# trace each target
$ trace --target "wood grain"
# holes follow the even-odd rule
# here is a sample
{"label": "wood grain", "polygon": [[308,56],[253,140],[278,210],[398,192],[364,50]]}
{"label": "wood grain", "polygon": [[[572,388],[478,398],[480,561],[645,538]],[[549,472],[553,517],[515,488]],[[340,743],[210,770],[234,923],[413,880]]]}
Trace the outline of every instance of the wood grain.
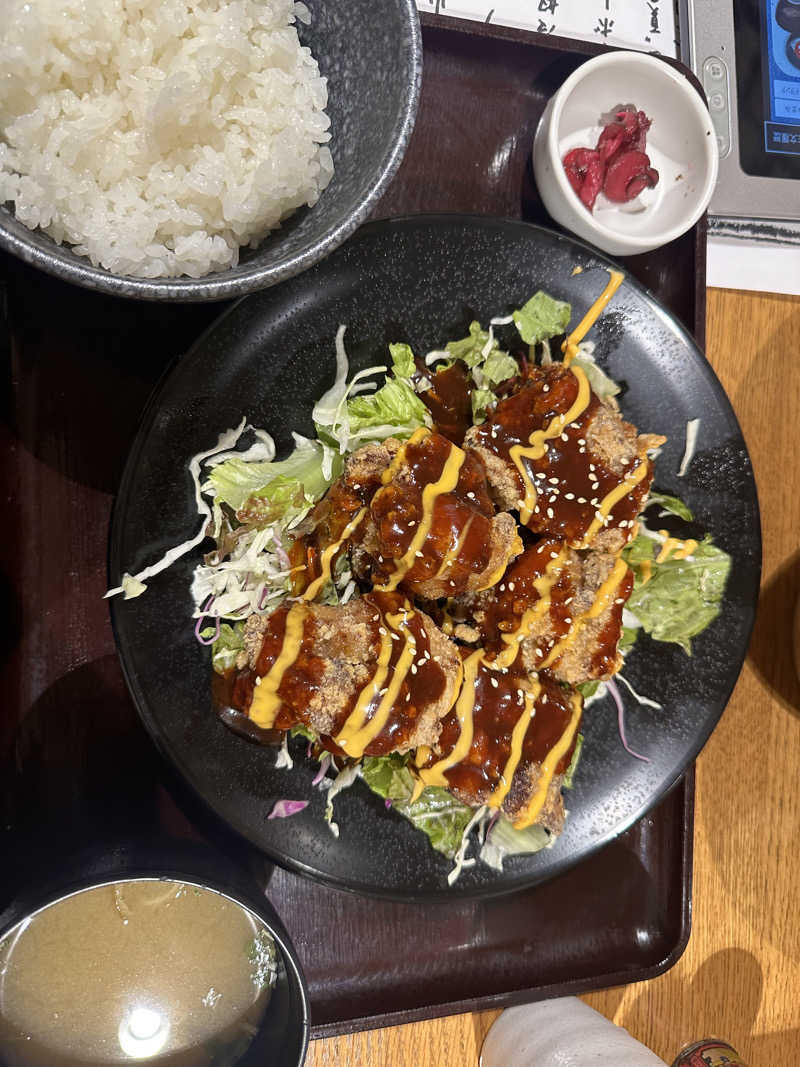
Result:
{"label": "wood grain", "polygon": [[[752,457],[760,498],[764,544],[762,589],[757,620],[746,664],[722,721],[698,760],[693,933],[685,955],[671,971],[653,981],[586,996],[586,1001],[633,1034],[669,1062],[686,1042],[710,1035],[726,1036],[752,1067],[771,1067],[798,1062],[800,1051],[800,896],[797,871],[800,839],[800,688],[792,659],[792,619],[800,588],[800,465],[798,459],[800,392],[797,351],[800,334],[800,298],[716,290],[708,294],[708,355],[736,410]],[[464,1015],[311,1043],[307,1067],[471,1067],[478,1062],[481,1043],[496,1013]]]}

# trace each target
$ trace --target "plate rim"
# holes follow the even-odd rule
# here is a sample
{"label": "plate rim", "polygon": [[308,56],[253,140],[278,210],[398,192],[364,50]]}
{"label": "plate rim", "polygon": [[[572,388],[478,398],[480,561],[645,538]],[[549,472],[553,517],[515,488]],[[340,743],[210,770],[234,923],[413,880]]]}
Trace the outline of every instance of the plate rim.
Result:
{"label": "plate rim", "polygon": [[[690,746],[695,751],[637,807],[610,830],[601,833],[576,856],[568,854],[555,861],[544,874],[519,877],[514,883],[476,886],[443,885],[436,889],[404,891],[344,880],[321,871],[256,839],[247,829],[219,811],[192,778],[181,751],[177,756],[164,740],[145,695],[130,668],[118,627],[116,597],[108,601],[115,646],[129,693],[151,740],[168,766],[215,821],[284,868],[329,887],[369,897],[419,903],[500,897],[552,880],[618,838],[662,801],[694,762],[723,716],[744,665],[756,614],[762,567],[763,547],[758,492],[747,443],[729,397],[689,328],[624,266],[582,240],[527,220],[459,212],[436,212],[394,216],[368,222],[357,229],[343,249],[365,237],[393,229],[450,226],[496,230],[509,229],[541,233],[563,245],[583,251],[604,266],[623,270],[625,281],[644,296],[649,306],[698,355],[696,366],[737,428],[744,450],[752,497],[754,530],[752,587],[748,590],[742,618],[747,637],[730,683],[726,686],[719,713],[710,722],[706,720]],[[225,321],[237,313],[244,300],[265,300],[265,313],[272,299],[281,298],[281,285],[242,296],[215,318],[183,353],[176,356],[163,371],[145,405],[114,499],[109,524],[107,566],[109,589],[122,571],[120,548],[123,524],[121,515],[129,503],[131,483],[138,468],[138,459],[153,427],[166,386],[179,365],[190,362]],[[286,282],[298,284],[306,272]],[[323,269],[331,256],[316,265]]]}

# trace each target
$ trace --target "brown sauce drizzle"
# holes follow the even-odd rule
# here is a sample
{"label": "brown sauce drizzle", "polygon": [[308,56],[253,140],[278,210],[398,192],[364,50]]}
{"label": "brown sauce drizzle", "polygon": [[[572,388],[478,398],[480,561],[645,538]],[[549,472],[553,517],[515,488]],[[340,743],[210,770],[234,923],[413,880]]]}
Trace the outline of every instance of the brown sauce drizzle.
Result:
{"label": "brown sauce drizzle", "polygon": [[[329,734],[340,752],[349,757],[383,754],[405,746],[415,729],[420,711],[442,699],[447,675],[432,653],[424,621],[402,594],[371,592],[357,602],[365,608],[371,647],[370,665],[375,664],[362,688],[353,688],[336,709],[336,721]],[[284,731],[301,724],[314,727],[308,704],[318,694],[324,694],[337,665],[319,655],[318,621],[310,608],[303,622],[302,637],[294,657],[283,672],[277,689],[278,705],[271,723],[265,728],[250,721],[249,735],[267,741],[271,731]],[[270,615],[255,668],[236,671],[221,690],[229,720],[233,711],[250,716],[254,710],[259,678],[264,685],[285,647],[287,619],[291,605],[284,604]],[[385,723],[370,737],[376,716],[383,712]],[[348,721],[358,711],[355,722]]]}
{"label": "brown sauce drizzle", "polygon": [[[602,403],[593,392],[586,408],[556,436],[548,440],[542,458],[525,457],[523,461],[536,492],[536,502],[527,525],[532,530],[560,537],[575,547],[585,547],[584,538],[595,520],[603,500],[635,473],[641,461],[638,457],[629,462],[620,474],[611,470],[596,453],[591,452],[587,440],[587,430]],[[516,479],[521,499],[526,490],[512,458],[512,449],[527,447],[533,433],[544,430],[557,416],[565,414],[576,401],[579,385],[577,377],[560,363],[534,369],[532,379],[515,394],[499,402],[491,418],[478,429],[477,438],[481,446],[504,460],[510,475]],[[630,535],[652,480],[652,463],[648,463],[648,473],[611,508],[607,520],[600,528],[620,528]]]}
{"label": "brown sauce drizzle", "polygon": [[[525,705],[525,693],[531,690],[531,682],[527,674],[511,668],[505,673],[496,671],[486,664],[480,664],[476,679],[472,720],[473,740],[465,758],[444,772],[449,786],[463,802],[476,806],[484,803],[498,786],[511,753],[512,734]],[[571,694],[545,672],[538,676],[540,689],[533,704],[534,713],[526,730],[516,774],[525,779],[530,769],[540,765],[562,736],[572,717]],[[433,757],[431,762],[447,756],[459,741],[461,727],[455,712],[451,711],[444,719],[439,744],[440,756]],[[574,752],[574,742],[556,766],[555,774],[564,773]]]}
{"label": "brown sauce drizzle", "polygon": [[[371,513],[376,524],[382,560],[377,561],[374,576],[375,586],[390,584],[398,579],[398,562],[412,554],[400,579],[403,586],[413,592],[418,585],[434,577],[445,579],[453,595],[465,589],[470,575],[483,572],[491,557],[490,532],[494,509],[489,498],[484,468],[477,456],[463,451],[439,433],[429,433],[418,441],[412,440],[406,444],[399,473],[376,493],[371,502]],[[436,483],[458,474],[453,489],[434,495],[429,491]]]}
{"label": "brown sauce drizzle", "polygon": [[455,444],[460,446],[467,431],[473,424],[471,394],[471,384],[466,367],[459,361],[446,369],[439,371],[431,376],[431,389],[420,394],[420,398],[431,413],[437,432]]}
{"label": "brown sauce drizzle", "polygon": [[[574,629],[580,628],[588,611],[581,617],[576,606],[575,573],[562,542],[554,538],[545,538],[528,549],[509,566],[502,581],[493,591],[481,629],[487,654],[491,658],[508,655],[509,637],[517,634],[522,640],[536,635],[536,662],[557,669],[560,656],[559,647],[567,648]],[[621,631],[623,607],[633,588],[633,573],[627,568],[619,583],[613,582],[613,571],[609,578],[612,596],[603,613],[605,621],[599,633],[593,633],[591,662],[587,666],[587,678],[599,677],[608,673],[616,662],[616,651]],[[543,609],[534,622],[529,619],[537,604]],[[595,594],[600,599],[604,591],[605,582]]]}

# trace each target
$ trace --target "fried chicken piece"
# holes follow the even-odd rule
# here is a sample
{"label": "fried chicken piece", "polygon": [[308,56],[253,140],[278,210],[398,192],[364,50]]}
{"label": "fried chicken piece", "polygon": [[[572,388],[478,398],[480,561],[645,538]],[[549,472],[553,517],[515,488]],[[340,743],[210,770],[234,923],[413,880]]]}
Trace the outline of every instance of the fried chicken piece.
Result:
{"label": "fried chicken piece", "polygon": [[453,703],[461,677],[461,663],[456,647],[425,614],[414,609],[402,594],[376,592],[344,605],[332,606],[301,602],[285,603],[269,616],[250,615],[245,627],[245,643],[250,665],[236,674],[232,705],[262,729],[286,730],[300,724],[308,726],[347,756],[378,755],[436,743],[441,720]]}
{"label": "fried chicken piece", "polygon": [[489,656],[508,666],[519,656],[519,664],[528,671],[549,670],[560,681],[570,685],[610,678],[623,664],[617,648],[622,629],[622,610],[633,588],[633,574],[623,561],[602,552],[575,552],[556,538],[545,538],[527,550],[510,565],[502,581],[492,590],[455,600],[452,611],[456,619],[455,635],[463,635],[469,618]]}
{"label": "fried chicken piece", "polygon": [[[463,686],[455,707],[443,720],[440,738],[433,752],[418,754],[419,775],[426,784],[446,787],[461,801],[473,807],[489,804],[523,826],[542,825],[557,834],[563,825],[564,813],[560,787],[574,750],[582,708],[581,694],[566,689],[547,673],[530,675],[524,669],[498,670],[478,650],[465,656]],[[469,745],[464,752],[463,722],[470,722]]]}
{"label": "fried chicken piece", "polygon": [[623,420],[614,403],[601,400],[591,391],[581,369],[554,363],[531,368],[527,383],[513,395],[499,402],[487,422],[468,431],[464,445],[473,448],[483,460],[493,498],[502,509],[519,509],[521,520],[532,531],[564,538],[572,548],[591,548],[615,554],[632,538],[636,519],[644,505],[653,475],[653,466],[646,453],[665,440],[655,435],[638,435],[635,427]]}
{"label": "fried chicken piece", "polygon": [[488,587],[498,581],[510,559],[519,553],[522,547],[512,515],[495,513],[489,497],[484,467],[476,455],[462,450],[438,433],[420,430],[398,450],[382,476],[382,484],[370,502],[370,522],[364,523],[352,556],[355,573],[379,586],[390,589],[400,586],[425,600]]}

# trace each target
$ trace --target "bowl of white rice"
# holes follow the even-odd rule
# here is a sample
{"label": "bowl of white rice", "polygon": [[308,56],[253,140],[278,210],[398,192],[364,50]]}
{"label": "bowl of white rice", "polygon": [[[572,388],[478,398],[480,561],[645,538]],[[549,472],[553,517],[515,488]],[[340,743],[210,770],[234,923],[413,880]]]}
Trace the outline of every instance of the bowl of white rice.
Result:
{"label": "bowl of white rice", "polygon": [[0,247],[65,280],[107,293],[142,299],[195,301],[228,299],[271,285],[305,270],[342,243],[369,214],[399,167],[413,128],[421,80],[421,42],[415,0],[307,0],[5,0],[0,53]]}

